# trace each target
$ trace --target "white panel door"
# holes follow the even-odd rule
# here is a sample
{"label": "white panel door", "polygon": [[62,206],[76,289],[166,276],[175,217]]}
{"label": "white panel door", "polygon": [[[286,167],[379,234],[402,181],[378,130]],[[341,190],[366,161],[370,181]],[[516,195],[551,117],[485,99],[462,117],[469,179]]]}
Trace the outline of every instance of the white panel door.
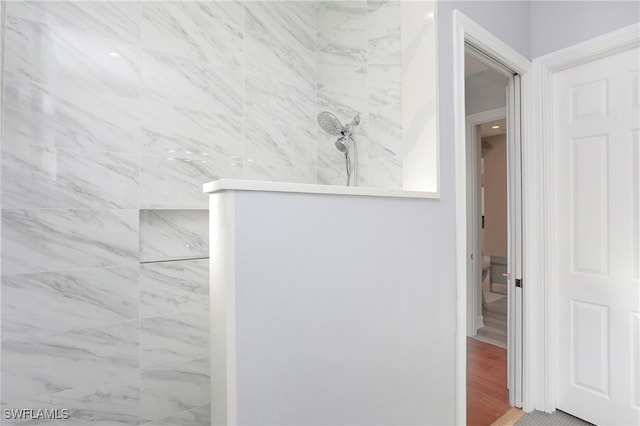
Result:
{"label": "white panel door", "polygon": [[639,257],[639,140],[638,71],[640,60],[637,48],[557,73],[554,77],[554,128],[556,188],[556,225],[555,246],[557,250],[556,284],[558,289],[557,310],[557,408],[599,425],[640,425],[640,393],[639,344],[640,334]]}

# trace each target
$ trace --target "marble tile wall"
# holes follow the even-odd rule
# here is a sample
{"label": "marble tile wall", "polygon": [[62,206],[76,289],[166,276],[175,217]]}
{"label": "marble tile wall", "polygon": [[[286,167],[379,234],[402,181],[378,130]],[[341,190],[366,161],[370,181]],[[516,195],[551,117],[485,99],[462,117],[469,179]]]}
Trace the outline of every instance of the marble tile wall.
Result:
{"label": "marble tile wall", "polygon": [[1,216],[1,398],[3,407],[70,408],[74,425],[116,424],[209,425],[208,235],[207,198],[201,192],[202,183],[220,177],[344,184],[343,159],[315,124],[318,110],[329,109],[346,121],[357,111],[364,118],[357,137],[361,145],[361,185],[396,187],[402,176],[396,160],[398,144],[395,33],[396,2],[201,1],[197,2],[5,2],[4,47],[0,196]]}
{"label": "marble tile wall", "polygon": [[[351,1],[329,1],[317,3],[317,22],[318,111],[326,110],[336,114],[343,123],[350,122],[355,113],[360,114],[361,122],[355,133],[359,158],[358,181],[359,186],[402,188],[402,105],[401,88],[402,84],[401,51],[401,1]],[[345,180],[344,156],[334,148],[335,138],[318,128],[318,183],[344,185]]]}

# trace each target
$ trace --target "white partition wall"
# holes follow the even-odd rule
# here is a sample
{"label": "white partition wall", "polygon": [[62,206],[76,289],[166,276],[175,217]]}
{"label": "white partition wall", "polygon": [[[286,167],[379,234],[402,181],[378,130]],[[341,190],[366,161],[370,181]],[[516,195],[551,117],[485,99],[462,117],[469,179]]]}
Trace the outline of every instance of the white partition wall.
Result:
{"label": "white partition wall", "polygon": [[454,423],[455,287],[446,259],[453,249],[452,243],[433,244],[441,239],[434,200],[425,199],[227,190],[210,195],[212,331],[212,420],[214,424],[264,425],[359,424],[450,424]]}

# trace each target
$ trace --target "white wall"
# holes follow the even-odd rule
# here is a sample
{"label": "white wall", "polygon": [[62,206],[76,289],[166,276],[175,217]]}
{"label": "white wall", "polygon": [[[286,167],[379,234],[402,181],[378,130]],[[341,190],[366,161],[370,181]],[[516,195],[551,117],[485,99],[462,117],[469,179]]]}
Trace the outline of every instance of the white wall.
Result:
{"label": "white wall", "polygon": [[530,56],[534,58],[589,39],[640,21],[640,2],[636,1],[532,1],[531,6],[531,43]]}
{"label": "white wall", "polygon": [[[230,197],[212,196],[235,212],[236,223],[222,215],[211,216],[212,232],[222,238],[221,229],[235,230],[233,256],[235,260],[235,295],[213,292],[235,300],[235,308],[226,317],[236,322],[235,333],[236,342],[228,351],[219,332],[211,337],[223,341],[213,348],[226,355],[237,351],[237,372],[237,421],[241,425],[394,424],[453,424],[455,408],[455,289],[453,271],[454,240],[449,237],[451,219],[442,216],[441,201],[435,200],[235,191],[235,207],[230,206]],[[224,264],[212,262],[212,271],[216,272]],[[211,285],[220,285],[220,278]]]}

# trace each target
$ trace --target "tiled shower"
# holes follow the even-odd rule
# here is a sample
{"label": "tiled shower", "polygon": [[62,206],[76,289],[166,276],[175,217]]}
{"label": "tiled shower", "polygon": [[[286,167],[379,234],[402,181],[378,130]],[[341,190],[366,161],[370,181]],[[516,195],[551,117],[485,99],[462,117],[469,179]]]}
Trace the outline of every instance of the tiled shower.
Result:
{"label": "tiled shower", "polygon": [[3,408],[69,408],[74,424],[106,424],[209,424],[208,231],[207,197],[200,192],[202,183],[222,177],[344,185],[344,159],[333,145],[333,138],[317,128],[316,113],[327,109],[346,122],[357,112],[363,118],[356,135],[359,146],[361,185],[390,188],[402,187],[402,87],[400,1],[358,1],[298,2],[259,1],[101,2],[4,2],[4,43],[1,183],[2,237],[2,380],[1,399]]}

